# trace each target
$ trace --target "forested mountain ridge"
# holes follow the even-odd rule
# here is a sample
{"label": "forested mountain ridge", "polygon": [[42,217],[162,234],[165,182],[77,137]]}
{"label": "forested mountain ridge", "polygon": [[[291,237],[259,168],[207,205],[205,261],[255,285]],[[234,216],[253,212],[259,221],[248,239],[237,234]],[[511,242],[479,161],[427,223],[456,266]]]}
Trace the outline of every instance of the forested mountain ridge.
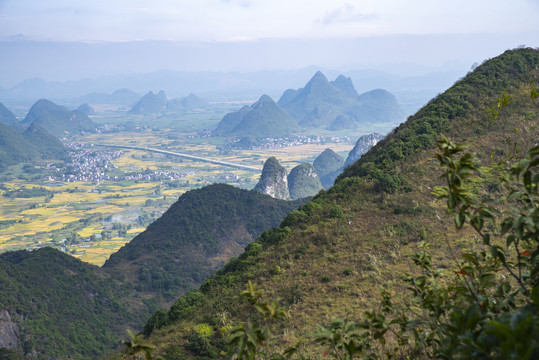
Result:
{"label": "forested mountain ridge", "polygon": [[148,228],[110,257],[103,266],[104,271],[117,275],[130,283],[137,291],[156,295],[158,299],[165,303],[175,299],[178,295],[200,285],[202,281],[215,272],[233,256],[238,256],[248,244],[256,239],[264,230],[277,225],[291,211],[301,205],[302,201],[291,202],[272,198],[255,191],[249,191],[222,184],[214,184],[184,194],[157,220],[148,226]]}
{"label": "forested mountain ridge", "polygon": [[[453,269],[452,255],[448,247],[460,249],[468,246],[472,234],[466,230],[456,233],[450,230],[454,219],[446,214],[446,206],[433,195],[444,183],[439,179],[441,171],[435,158],[435,141],[441,133],[459,142],[466,142],[485,164],[482,177],[476,179],[474,191],[482,198],[494,200],[501,189],[495,187],[497,163],[508,158],[517,158],[522,151],[536,144],[539,131],[539,106],[536,99],[531,99],[530,92],[539,79],[539,51],[530,48],[509,51],[484,63],[473,72],[433,100],[379,143],[340,176],[334,186],[287,216],[279,227],[265,232],[258,240],[247,247],[245,253],[203,283],[200,289],[180,298],[168,312],[152,317],[146,328],[161,355],[166,359],[185,358],[218,358],[224,347],[227,330],[245,323],[255,314],[238,298],[249,280],[272,297],[280,297],[290,316],[279,321],[277,331],[292,342],[296,336],[312,333],[315,324],[327,325],[334,318],[358,319],[367,309],[380,307],[379,286],[410,272],[410,255],[415,252],[420,241],[429,242],[434,261]],[[319,358],[321,349],[312,343],[302,350],[310,357]],[[283,344],[267,344],[277,348],[287,346]],[[497,110],[497,117],[488,115]],[[196,329],[210,329],[203,333]],[[397,286],[394,291],[403,290]]]}

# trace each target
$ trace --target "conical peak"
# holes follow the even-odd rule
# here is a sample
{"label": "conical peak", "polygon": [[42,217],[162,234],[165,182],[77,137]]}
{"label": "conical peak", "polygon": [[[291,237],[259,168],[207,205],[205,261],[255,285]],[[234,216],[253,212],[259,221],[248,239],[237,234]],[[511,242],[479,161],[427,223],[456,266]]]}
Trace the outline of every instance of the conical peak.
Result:
{"label": "conical peak", "polygon": [[273,104],[274,100],[271,97],[265,94],[263,95],[262,95],[258,101],[259,102],[272,102]]}

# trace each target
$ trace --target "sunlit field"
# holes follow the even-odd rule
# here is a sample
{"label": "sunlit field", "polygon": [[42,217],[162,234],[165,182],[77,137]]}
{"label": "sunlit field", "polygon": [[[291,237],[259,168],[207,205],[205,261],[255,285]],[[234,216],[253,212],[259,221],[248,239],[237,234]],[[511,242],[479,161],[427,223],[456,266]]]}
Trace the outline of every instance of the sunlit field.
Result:
{"label": "sunlit field", "polygon": [[[311,162],[328,147],[344,156],[352,149],[354,143],[305,144],[286,147],[255,150],[221,150],[221,146],[226,140],[218,138],[198,138],[194,136],[196,127],[187,121],[173,122],[178,119],[169,118],[161,130],[149,129],[138,131],[103,134],[90,134],[71,140],[84,145],[85,149],[97,152],[121,152],[121,156],[113,159],[107,173],[117,180],[67,182],[41,179],[29,180],[14,178],[4,182],[0,195],[0,251],[37,248],[43,246],[53,246],[89,263],[100,265],[114,252],[145,229],[147,225],[157,218],[186,191],[214,183],[226,183],[246,189],[252,189],[259,180],[260,172],[229,167],[162,154],[138,150],[101,147],[106,144],[154,148],[261,168],[268,157],[275,156],[288,171],[303,162]],[[48,191],[47,196],[24,197],[4,196],[8,191],[16,194],[19,189],[35,187]],[[191,118],[211,127],[216,125],[221,115],[209,119],[202,114],[192,114]],[[163,174],[149,180],[134,178],[138,174]],[[115,118],[102,115],[93,118],[102,123]],[[166,176],[173,176],[174,180],[169,180]],[[114,120],[120,122],[121,116]]]}

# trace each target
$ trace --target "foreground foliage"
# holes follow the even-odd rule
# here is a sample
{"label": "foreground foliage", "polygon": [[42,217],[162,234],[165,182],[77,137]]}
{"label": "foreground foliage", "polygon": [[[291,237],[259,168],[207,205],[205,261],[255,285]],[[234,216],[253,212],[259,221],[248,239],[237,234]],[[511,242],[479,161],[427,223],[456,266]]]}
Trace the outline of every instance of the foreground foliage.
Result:
{"label": "foreground foliage", "polygon": [[[454,258],[457,269],[448,271],[437,266],[432,260],[425,242],[420,243],[419,250],[411,257],[416,268],[402,278],[412,296],[395,295],[390,282],[382,288],[382,301],[379,309],[366,311],[364,318],[357,323],[340,319],[334,320],[328,328],[317,324],[317,331],[310,336],[314,342],[324,346],[323,356],[330,356],[335,359],[371,358],[512,359],[539,359],[539,145],[532,148],[519,162],[505,169],[504,176],[500,181],[507,187],[507,193],[504,199],[510,206],[503,212],[476,200],[464,189],[468,180],[479,168],[471,153],[463,153],[464,147],[443,137],[438,143],[440,151],[437,156],[448,184],[442,197],[447,199],[447,210],[455,216],[455,227],[458,231],[468,223],[482,239],[471,250],[463,252]],[[267,345],[267,341],[278,342],[271,330],[274,321],[288,314],[277,301],[265,302],[260,300],[260,292],[249,282],[247,289],[242,294],[263,318],[260,326],[250,322],[233,330],[228,344],[236,359],[288,359],[298,352],[300,341],[280,353]]]}

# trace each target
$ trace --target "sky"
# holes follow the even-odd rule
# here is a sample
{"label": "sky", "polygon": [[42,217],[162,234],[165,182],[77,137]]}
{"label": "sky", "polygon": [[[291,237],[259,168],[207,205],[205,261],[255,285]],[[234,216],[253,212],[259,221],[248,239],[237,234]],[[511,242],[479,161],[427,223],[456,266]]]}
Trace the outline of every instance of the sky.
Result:
{"label": "sky", "polygon": [[[376,67],[394,63],[418,65],[425,67],[446,68],[452,64],[462,66],[494,56],[506,49],[524,45],[539,47],[539,0],[406,0],[153,0],[0,0],[0,53],[12,55],[0,58],[0,75],[5,83],[12,83],[29,76],[39,76],[54,80],[64,80],[85,76],[109,75],[124,71],[144,72],[161,69],[184,70],[249,71],[273,68],[293,68],[314,65],[338,68],[351,67]],[[97,52],[83,58],[73,52],[85,53]],[[147,44],[149,51],[140,50]],[[98,60],[99,68],[94,65]]]}

